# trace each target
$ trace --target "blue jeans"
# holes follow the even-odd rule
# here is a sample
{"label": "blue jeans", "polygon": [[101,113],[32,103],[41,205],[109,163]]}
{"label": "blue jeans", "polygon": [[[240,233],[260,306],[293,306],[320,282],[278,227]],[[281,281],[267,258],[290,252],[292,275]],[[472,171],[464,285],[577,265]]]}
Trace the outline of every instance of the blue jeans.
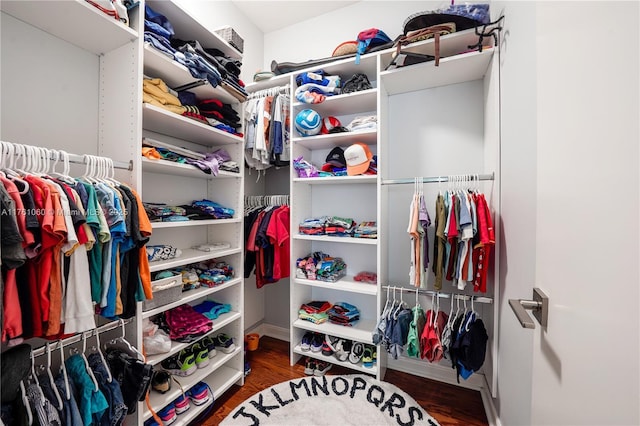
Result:
{"label": "blue jeans", "polygon": [[54,380],[63,402],[63,410],[61,413],[61,417],[64,424],[68,426],[83,426],[83,423],[75,397],[76,393],[75,387],[71,379],[69,379],[70,394],[70,398],[68,401],[66,398],[65,383],[62,375],[58,375]]}
{"label": "blue jeans", "polygon": [[99,387],[108,402],[109,408],[105,411],[100,420],[100,425],[105,426],[117,426],[122,424],[126,418],[128,409],[124,402],[121,389],[119,384],[114,378],[109,384],[107,370],[101,359],[100,355],[96,353],[92,353],[88,357],[89,364],[99,385]]}

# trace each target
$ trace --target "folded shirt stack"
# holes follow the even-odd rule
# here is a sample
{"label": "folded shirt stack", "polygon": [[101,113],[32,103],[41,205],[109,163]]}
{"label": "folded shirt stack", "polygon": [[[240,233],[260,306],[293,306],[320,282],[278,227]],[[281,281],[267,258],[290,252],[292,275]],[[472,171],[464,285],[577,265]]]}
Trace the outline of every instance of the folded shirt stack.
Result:
{"label": "folded shirt stack", "polygon": [[329,318],[329,322],[340,325],[347,326],[353,326],[359,319],[359,311],[357,307],[348,303],[344,302],[337,302],[327,313]]}
{"label": "folded shirt stack", "polygon": [[[219,124],[223,124],[232,129],[233,133],[237,129],[241,128],[241,120],[239,115],[230,104],[224,103],[217,99],[206,99],[200,101],[197,105],[201,114],[209,119],[211,119],[210,124],[215,127],[219,127]],[[220,126],[221,130],[228,131],[224,126]]]}
{"label": "folded shirt stack", "polygon": [[204,315],[198,312],[191,306],[184,304],[164,312],[164,320],[169,330],[169,336],[171,340],[183,342],[190,342],[207,333],[212,329],[212,321]]}
{"label": "folded shirt stack", "polygon": [[335,216],[331,216],[326,219],[325,225],[325,234],[335,236],[348,236],[356,225],[355,221],[351,218],[343,218]]}
{"label": "folded shirt stack", "polygon": [[225,304],[210,300],[206,300],[201,303],[193,306],[194,310],[200,313],[206,317],[211,320],[215,320],[222,314],[230,312],[232,308],[230,304]]}
{"label": "folded shirt stack", "polygon": [[210,216],[209,219],[225,219],[232,218],[235,212],[234,209],[229,208],[221,205],[211,200],[203,199],[204,200],[194,201],[191,205],[192,207],[199,210],[204,213]]}
{"label": "folded shirt stack", "polygon": [[190,220],[186,216],[186,210],[180,206],[172,206],[162,203],[156,203],[142,202],[148,217],[151,222],[158,222],[186,221]]}
{"label": "folded shirt stack", "polygon": [[300,306],[299,312],[299,318],[308,321],[318,324],[324,323],[328,320],[328,316],[327,312],[332,306],[329,302],[325,301],[311,301]]}
{"label": "folded shirt stack", "polygon": [[317,280],[329,282],[335,282],[346,275],[347,264],[340,258],[331,256],[321,252],[315,252],[297,260],[296,265],[296,277],[311,280]]}
{"label": "folded shirt stack", "polygon": [[370,221],[368,222],[362,222],[355,227],[353,231],[353,237],[360,238],[366,238],[377,239],[377,223],[374,221]]}

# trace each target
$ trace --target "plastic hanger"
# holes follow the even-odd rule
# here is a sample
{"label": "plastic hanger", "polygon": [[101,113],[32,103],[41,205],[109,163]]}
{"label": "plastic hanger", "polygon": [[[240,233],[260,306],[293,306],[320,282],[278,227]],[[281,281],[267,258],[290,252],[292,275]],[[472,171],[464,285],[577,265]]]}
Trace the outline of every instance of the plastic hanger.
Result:
{"label": "plastic hanger", "polygon": [[63,379],[65,394],[65,400],[70,400],[71,396],[70,386],[68,377],[65,365],[65,360],[63,346],[62,342],[58,340],[58,345],[60,353],[60,374],[62,375]]}
{"label": "plastic hanger", "polygon": [[107,374],[107,383],[111,383],[113,378],[108,364],[107,363],[103,353],[101,349],[100,337],[99,336],[100,334],[96,329],[94,333],[96,341],[96,346],[92,346],[92,348],[91,349],[95,351],[99,356],[103,365],[106,370]]}
{"label": "plastic hanger", "polygon": [[99,386],[97,380],[94,375],[91,369],[87,358],[85,353],[86,351],[86,342],[87,338],[86,331],[81,333],[82,337],[82,351],[78,353],[77,349],[74,348],[70,350],[72,354],[79,354],[83,360],[85,365],[86,370],[92,381],[95,387],[95,391],[99,391]]}
{"label": "plastic hanger", "polygon": [[20,383],[21,398],[26,411],[27,419],[27,424],[30,426],[33,424],[33,417],[29,401],[26,392],[24,381],[21,380]]}
{"label": "plastic hanger", "polygon": [[61,411],[63,410],[63,402],[59,392],[56,385],[55,386],[55,381],[51,369],[51,351],[50,342],[46,342],[46,352],[47,358],[46,373],[49,379],[50,384],[56,399],[58,410]]}
{"label": "plastic hanger", "polygon": [[35,357],[33,352],[32,350],[30,354],[31,360],[31,374],[30,379],[32,379],[36,386],[41,398],[41,403],[43,407],[44,405],[45,397],[36,374],[35,369]]}
{"label": "plastic hanger", "polygon": [[123,319],[119,320],[122,332],[120,336],[107,342],[103,347],[106,348],[110,347],[122,350],[127,353],[131,356],[143,361],[145,360],[144,355],[140,352],[126,340],[125,335],[125,323]]}

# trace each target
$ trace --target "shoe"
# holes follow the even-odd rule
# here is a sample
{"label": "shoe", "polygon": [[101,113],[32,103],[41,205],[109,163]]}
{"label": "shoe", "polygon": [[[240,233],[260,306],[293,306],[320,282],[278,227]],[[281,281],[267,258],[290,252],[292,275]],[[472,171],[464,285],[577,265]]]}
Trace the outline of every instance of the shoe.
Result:
{"label": "shoe", "polygon": [[322,334],[314,333],[311,341],[310,348],[312,352],[319,352],[322,350],[322,346],[324,342],[324,338]]}
{"label": "shoe", "polygon": [[192,388],[187,391],[187,395],[189,398],[195,405],[200,406],[205,404],[209,402],[211,398],[211,393],[208,385],[202,382],[197,382]]}
{"label": "shoe", "polygon": [[324,341],[322,345],[321,351],[323,355],[330,356],[334,354],[335,350],[334,351],[334,347],[330,342],[330,336],[326,335]]}
{"label": "shoe", "polygon": [[172,377],[170,373],[163,370],[159,370],[154,372],[152,377],[151,384],[152,389],[162,394],[168,392],[171,388],[172,381]]}
{"label": "shoe", "polygon": [[173,423],[177,420],[177,415],[176,410],[173,404],[174,403],[171,403],[157,413],[164,425],[169,425]]}
{"label": "shoe", "polygon": [[301,345],[301,350],[306,352],[310,350],[310,346],[313,335],[314,334],[310,332],[306,332],[303,336],[302,338]]}
{"label": "shoe", "polygon": [[373,351],[371,347],[367,345],[364,349],[362,356],[363,367],[368,368],[373,368]]}
{"label": "shoe", "polygon": [[214,339],[214,344],[216,349],[228,354],[228,353],[232,353],[235,349],[235,344],[232,338],[226,334],[220,332]]}
{"label": "shoe", "polygon": [[328,362],[324,361],[317,361],[315,366],[314,375],[317,376],[323,376],[326,372],[332,368],[332,364]]}
{"label": "shoe", "polygon": [[314,359],[307,357],[307,358],[305,362],[305,368],[304,373],[307,375],[314,375],[314,374],[316,367],[316,362]]}
{"label": "shoe", "polygon": [[191,350],[195,358],[195,363],[197,368],[203,368],[209,365],[209,360],[208,349],[204,346],[199,343],[195,343],[191,346]]}
{"label": "shoe", "polygon": [[161,367],[168,372],[174,375],[182,377],[188,376],[194,373],[197,369],[195,362],[195,358],[193,354],[184,349],[178,354],[168,358],[161,362]]}
{"label": "shoe", "polygon": [[373,356],[373,365],[376,366],[377,364],[377,346],[373,345],[375,346],[372,346]]}
{"label": "shoe", "polygon": [[215,347],[215,343],[214,339],[210,336],[206,336],[206,337],[202,339],[201,344],[208,349],[208,356],[210,359],[215,357],[217,354],[216,348]]}
{"label": "shoe", "polygon": [[250,375],[251,369],[250,365],[248,361],[245,361],[244,368],[244,374],[245,378],[249,373]]}
{"label": "shoe", "polygon": [[184,413],[189,410],[190,406],[189,400],[186,396],[185,394],[180,394],[180,396],[173,401],[173,404],[175,408],[177,414],[180,415]]}
{"label": "shoe", "polygon": [[354,342],[349,355],[349,360],[351,363],[356,364],[361,361],[364,351],[364,344],[360,342]]}
{"label": "shoe", "polygon": [[336,347],[335,356],[339,361],[344,362],[348,359],[351,351],[352,345],[352,341],[344,339],[340,339],[338,343],[334,346]]}

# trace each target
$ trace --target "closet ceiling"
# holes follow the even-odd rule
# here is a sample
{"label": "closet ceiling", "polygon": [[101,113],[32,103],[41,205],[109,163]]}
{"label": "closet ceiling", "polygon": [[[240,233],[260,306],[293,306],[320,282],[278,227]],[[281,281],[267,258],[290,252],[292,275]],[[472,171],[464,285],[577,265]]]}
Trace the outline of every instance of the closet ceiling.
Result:
{"label": "closet ceiling", "polygon": [[232,0],[235,5],[260,29],[265,33],[271,32],[310,18],[314,17],[357,3],[357,1],[309,1],[305,0],[289,1]]}

